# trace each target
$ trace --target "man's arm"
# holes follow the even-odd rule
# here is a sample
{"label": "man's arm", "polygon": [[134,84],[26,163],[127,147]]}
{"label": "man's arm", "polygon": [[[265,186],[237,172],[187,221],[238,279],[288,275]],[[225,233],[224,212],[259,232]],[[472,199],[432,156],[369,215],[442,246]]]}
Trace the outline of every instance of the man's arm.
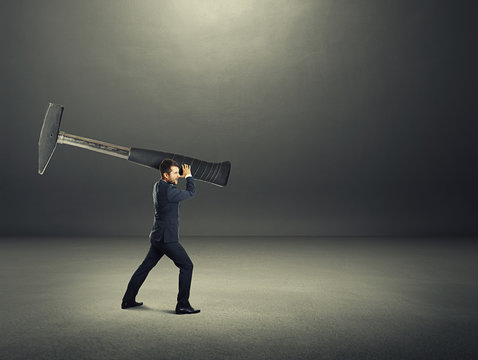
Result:
{"label": "man's arm", "polygon": [[195,187],[194,180],[191,174],[191,169],[190,165],[184,164],[182,166],[183,173],[182,177],[186,178],[186,190],[180,190],[170,186],[167,193],[168,201],[173,202],[178,202],[189,199],[193,197],[195,193]]}

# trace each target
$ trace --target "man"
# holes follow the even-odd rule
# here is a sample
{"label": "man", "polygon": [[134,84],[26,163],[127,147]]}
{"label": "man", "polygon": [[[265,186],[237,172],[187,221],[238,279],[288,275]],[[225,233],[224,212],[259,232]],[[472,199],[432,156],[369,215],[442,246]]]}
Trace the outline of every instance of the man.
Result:
{"label": "man", "polygon": [[[194,197],[195,191],[194,180],[191,174],[191,166],[186,164],[182,165],[183,175],[179,176],[179,164],[171,159],[164,159],[160,165],[161,179],[155,183],[153,190],[153,198],[155,213],[154,225],[150,234],[151,247],[144,260],[132,276],[122,301],[121,308],[126,309],[142,305],[142,302],[135,302],[136,295],[151,269],[156,265],[163,255],[169,257],[180,270],[179,277],[179,292],[177,298],[176,314],[198,314],[200,310],[192,308],[189,301],[193,264],[185,250],[179,242],[179,202]],[[180,177],[186,178],[186,190],[178,190],[176,186]]]}

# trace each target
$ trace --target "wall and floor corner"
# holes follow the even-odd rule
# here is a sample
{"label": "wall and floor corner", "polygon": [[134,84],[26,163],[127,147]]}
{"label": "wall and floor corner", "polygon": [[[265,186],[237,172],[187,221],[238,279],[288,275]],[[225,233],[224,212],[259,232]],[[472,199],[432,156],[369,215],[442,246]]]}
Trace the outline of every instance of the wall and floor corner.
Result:
{"label": "wall and floor corner", "polygon": [[[0,343],[0,358],[62,359],[65,354],[77,359],[212,359],[296,358],[353,359],[476,359],[478,286],[476,281],[478,221],[478,40],[478,4],[473,1],[269,1],[103,0],[94,2],[9,0],[0,2],[1,35],[0,212],[1,286],[5,303],[1,319],[6,331]],[[152,221],[152,185],[158,178],[157,172],[114,158],[59,144],[44,176],[37,175],[37,141],[48,101],[66,105],[61,127],[64,131],[121,145],[169,151],[212,161],[231,160],[232,170],[228,186],[223,189],[199,182],[197,197],[181,207],[181,234],[195,265],[192,299],[203,311],[195,318],[172,316],[178,271],[165,259],[148,278],[140,295],[146,306],[140,311],[123,311],[118,306],[128,278],[144,254]]]}

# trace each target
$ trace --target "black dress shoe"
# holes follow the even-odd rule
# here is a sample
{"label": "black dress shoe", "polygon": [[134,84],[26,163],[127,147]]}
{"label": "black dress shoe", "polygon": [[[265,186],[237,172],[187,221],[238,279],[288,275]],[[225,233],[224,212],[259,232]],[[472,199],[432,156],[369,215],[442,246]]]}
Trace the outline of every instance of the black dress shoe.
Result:
{"label": "black dress shoe", "polygon": [[195,314],[200,312],[200,310],[199,309],[195,309],[190,306],[186,306],[182,307],[178,306],[176,308],[176,314]]}
{"label": "black dress shoe", "polygon": [[135,307],[143,305],[143,302],[137,302],[133,300],[134,301],[123,301],[121,305],[121,308],[124,309]]}

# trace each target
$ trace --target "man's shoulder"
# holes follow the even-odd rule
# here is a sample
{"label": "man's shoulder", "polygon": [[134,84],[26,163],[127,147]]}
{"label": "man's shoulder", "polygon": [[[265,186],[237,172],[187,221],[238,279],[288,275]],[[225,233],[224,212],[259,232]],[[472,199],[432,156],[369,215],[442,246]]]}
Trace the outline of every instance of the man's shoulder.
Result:
{"label": "man's shoulder", "polygon": [[170,184],[161,179],[157,181],[156,181],[153,186],[153,191],[156,192],[160,192],[169,190]]}
{"label": "man's shoulder", "polygon": [[170,184],[162,179],[158,180],[155,184],[155,186],[166,186],[166,187],[170,185]]}

